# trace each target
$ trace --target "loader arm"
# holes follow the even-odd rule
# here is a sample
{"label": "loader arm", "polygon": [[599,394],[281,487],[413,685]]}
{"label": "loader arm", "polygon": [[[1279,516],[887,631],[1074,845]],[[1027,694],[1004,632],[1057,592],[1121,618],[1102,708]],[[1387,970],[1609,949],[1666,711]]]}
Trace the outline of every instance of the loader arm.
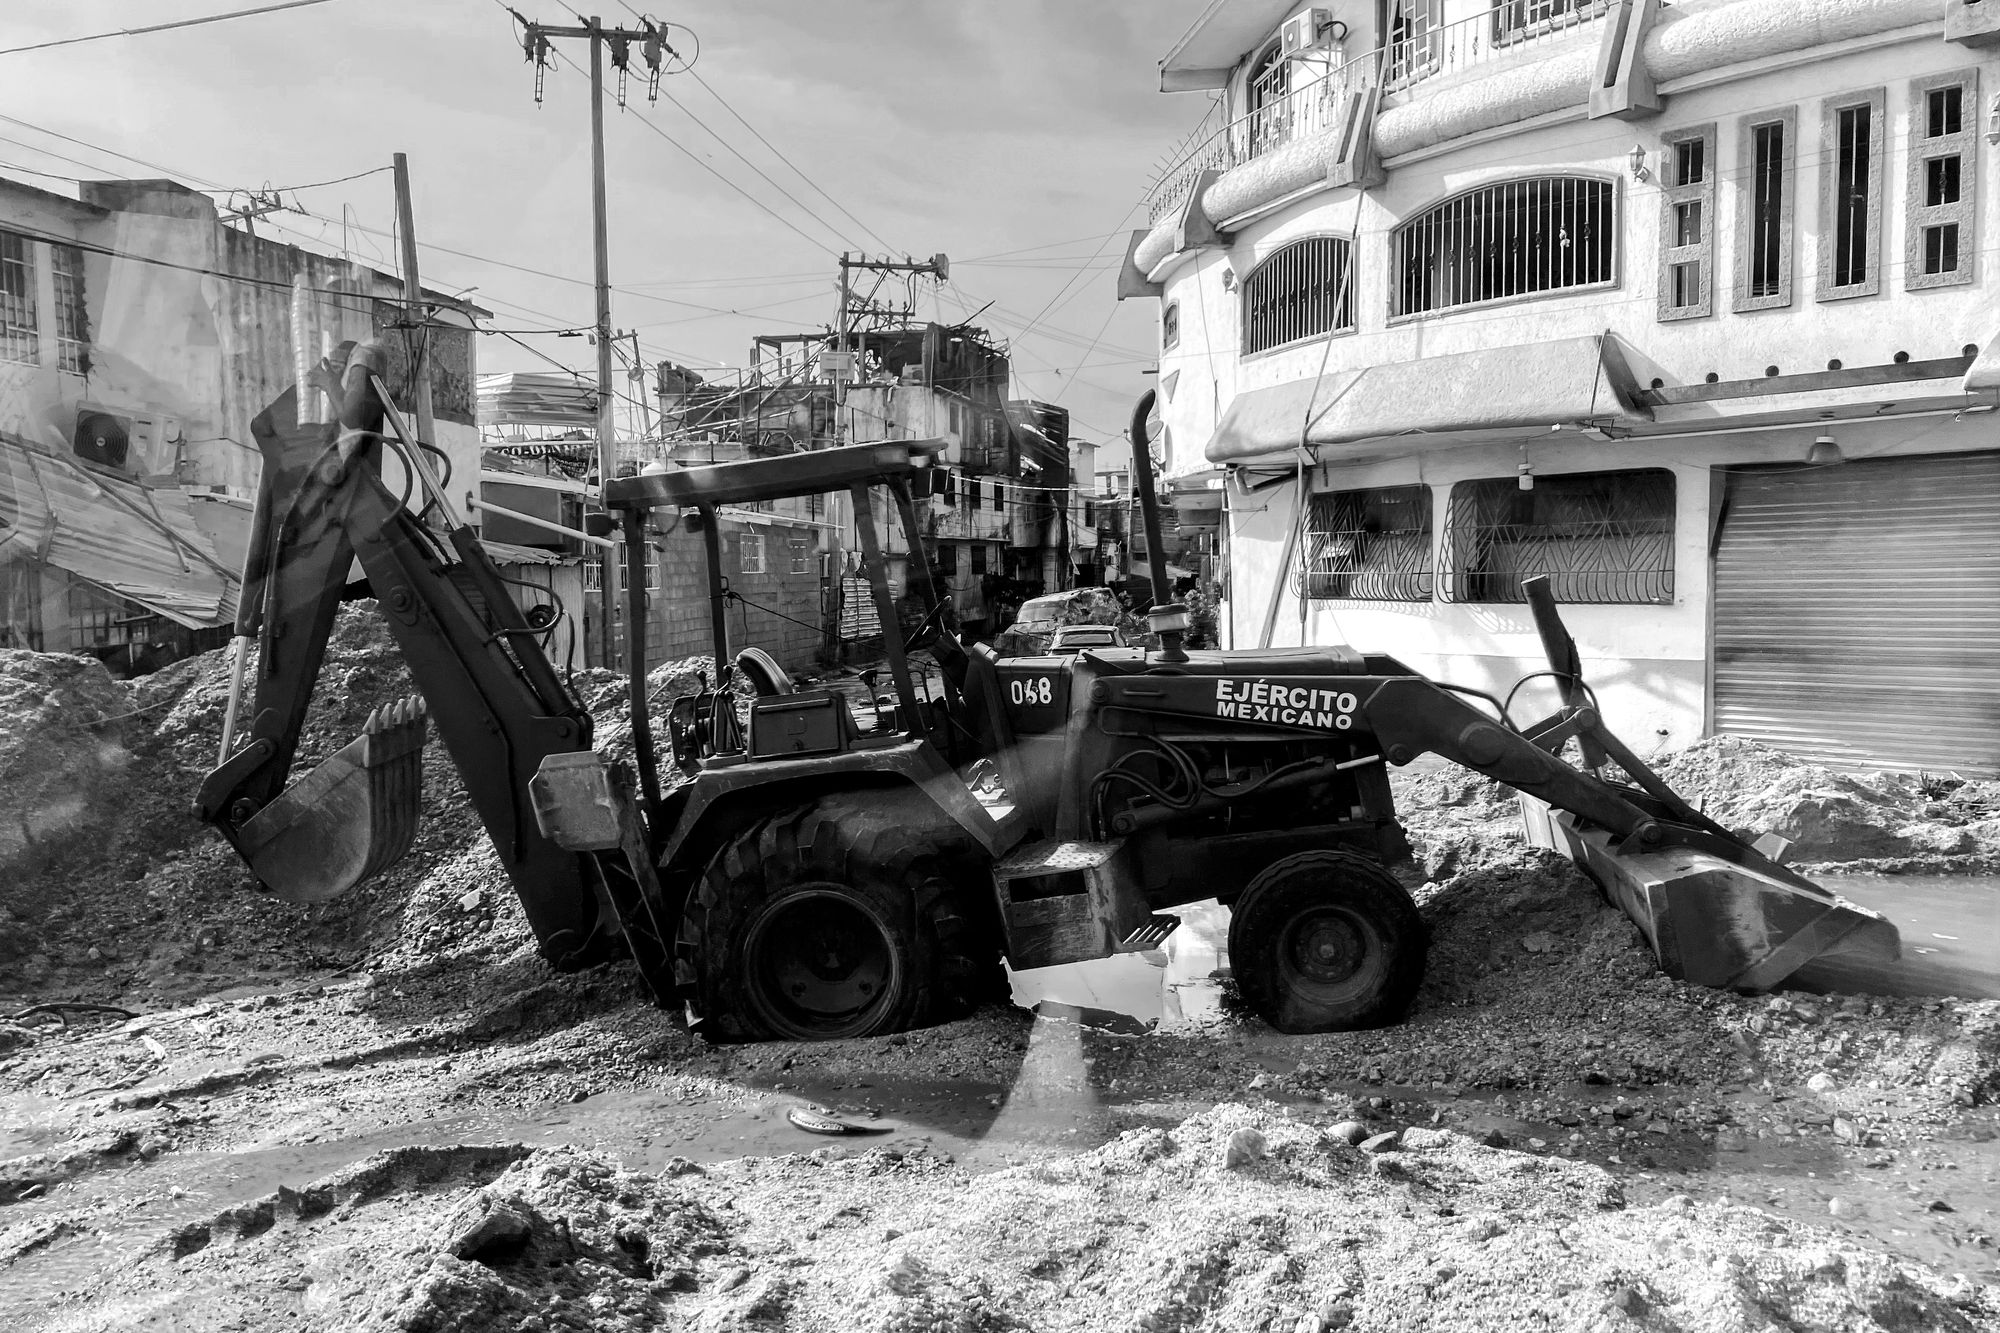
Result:
{"label": "loader arm", "polygon": [[[357,556],[431,717],[547,957],[557,967],[582,966],[614,954],[621,929],[641,956],[652,952],[636,934],[672,938],[647,918],[658,905],[649,852],[628,790],[618,798],[630,833],[620,848],[569,851],[541,830],[530,802],[531,782],[547,757],[591,751],[591,717],[557,674],[472,529],[453,524],[440,536],[385,486],[380,472],[385,413],[376,349],[364,343],[346,366],[338,424],[324,427],[296,422],[296,390],[259,415],[252,429],[265,460],[237,630],[256,632],[260,651],[245,743],[207,775],[196,801],[196,816],[215,824],[270,889],[295,902],[333,896],[394,859],[403,848],[356,850],[353,841],[387,837],[407,844],[418,792],[399,788],[393,799],[409,801],[407,817],[364,810],[365,829],[349,804],[314,787],[316,774],[285,786],[351,562]],[[405,707],[388,720],[407,726],[415,709]],[[364,749],[353,764],[377,762]]]}

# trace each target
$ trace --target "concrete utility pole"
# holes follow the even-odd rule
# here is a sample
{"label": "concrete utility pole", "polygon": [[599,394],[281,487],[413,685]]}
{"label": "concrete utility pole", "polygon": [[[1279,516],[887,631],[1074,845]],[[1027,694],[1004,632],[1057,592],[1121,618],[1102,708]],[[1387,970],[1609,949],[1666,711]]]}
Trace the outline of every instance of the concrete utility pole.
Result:
{"label": "concrete utility pole", "polygon": [[[584,39],[590,46],[593,230],[596,308],[595,337],[598,366],[598,396],[596,421],[599,497],[616,472],[613,367],[604,137],[604,56],[607,45],[619,77],[619,105],[625,105],[625,83],[632,46],[638,43],[648,70],[648,100],[656,99],[663,54],[673,53],[662,26],[647,18],[639,29],[607,28],[600,17],[591,17],[579,27],[545,25],[515,16],[523,28],[523,48],[529,62],[536,66],[536,102],[542,101],[543,76],[552,54],[551,39]],[[617,655],[614,629],[617,560],[607,551],[601,555],[601,613],[604,666],[615,666]]]}

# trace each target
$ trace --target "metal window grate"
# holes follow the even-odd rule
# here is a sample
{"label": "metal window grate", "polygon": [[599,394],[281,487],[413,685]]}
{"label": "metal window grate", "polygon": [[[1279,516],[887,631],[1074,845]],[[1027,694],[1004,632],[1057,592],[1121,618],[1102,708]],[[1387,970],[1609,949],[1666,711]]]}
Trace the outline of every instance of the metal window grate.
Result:
{"label": "metal window grate", "polygon": [[78,248],[62,245],[52,245],[50,250],[55,303],[55,318],[59,368],[72,373],[83,374],[88,373],[88,318],[85,298],[83,254]]}
{"label": "metal window grate", "polygon": [[1532,33],[1572,26],[1605,13],[1609,8],[1609,0],[1502,0],[1493,7],[1495,42],[1504,43]]}
{"label": "metal window grate", "polygon": [[789,539],[790,566],[788,571],[793,574],[806,574],[811,572],[811,549],[809,539],[795,536]]}
{"label": "metal window grate", "polygon": [[1446,601],[1523,603],[1522,580],[1531,575],[1548,575],[1558,602],[1664,604],[1673,601],[1674,476],[1664,468],[1540,477],[1524,492],[1513,477],[1456,483],[1451,492],[1446,525]]}
{"label": "metal window grate", "polygon": [[1833,285],[1840,288],[1865,283],[1869,275],[1867,235],[1870,173],[1871,106],[1863,105],[1841,109],[1837,116],[1835,237],[1834,242]]}
{"label": "metal window grate", "polygon": [[1402,316],[1542,292],[1608,285],[1615,281],[1615,189],[1610,181],[1577,177],[1541,177],[1480,188],[1446,200],[1397,228],[1392,235],[1393,315]]}
{"label": "metal window grate", "polygon": [[739,573],[744,575],[765,573],[764,540],[762,534],[753,532],[741,533],[738,540]]}
{"label": "metal window grate", "polygon": [[1353,295],[1348,274],[1349,246],[1345,238],[1311,237],[1285,245],[1265,258],[1243,282],[1243,351],[1249,355],[1333,331],[1353,328]]}
{"label": "metal window grate", "polygon": [[1713,163],[1716,128],[1713,123],[1675,131],[1664,138],[1661,188],[1662,206],[1660,253],[1660,285],[1656,318],[1662,321],[1704,317],[1713,313],[1713,225],[1715,194]]}
{"label": "metal window grate", "polygon": [[1304,563],[1299,573],[1307,599],[1424,602],[1432,599],[1435,579],[1432,549],[1432,500],[1429,486],[1414,485],[1332,492],[1313,496],[1309,511]]}
{"label": "metal window grate", "polygon": [[1751,132],[1754,153],[1748,294],[1753,297],[1768,297],[1780,294],[1783,205],[1786,194],[1786,164],[1785,123],[1777,122],[1755,126]]}
{"label": "metal window grate", "polygon": [[1977,104],[1976,69],[1921,80],[1912,87],[1906,207],[1905,286],[1914,290],[1972,282],[1977,161],[1975,129],[1965,110]]}
{"label": "metal window grate", "polygon": [[31,240],[0,230],[0,359],[33,363],[38,359],[39,345],[35,294],[36,284]]}

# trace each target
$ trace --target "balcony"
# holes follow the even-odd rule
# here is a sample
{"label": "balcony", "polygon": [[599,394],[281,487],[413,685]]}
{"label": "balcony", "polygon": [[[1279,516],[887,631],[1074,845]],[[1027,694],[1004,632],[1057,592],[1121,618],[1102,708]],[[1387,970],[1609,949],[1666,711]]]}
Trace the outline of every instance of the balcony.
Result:
{"label": "balcony", "polygon": [[[1384,91],[1399,91],[1427,79],[1455,74],[1526,51],[1538,53],[1555,39],[1606,14],[1610,0],[1500,0],[1493,7],[1449,23],[1434,22],[1420,11],[1409,24],[1406,32],[1381,51]],[[1428,7],[1433,16],[1440,11],[1436,0]]]}
{"label": "balcony", "polygon": [[1199,129],[1191,146],[1162,173],[1149,195],[1149,219],[1155,226],[1177,213],[1204,172],[1228,170],[1292,144],[1337,131],[1352,95],[1373,85],[1380,52],[1371,52],[1336,67],[1312,71],[1296,64],[1276,67],[1253,85],[1250,111],[1204,134]]}

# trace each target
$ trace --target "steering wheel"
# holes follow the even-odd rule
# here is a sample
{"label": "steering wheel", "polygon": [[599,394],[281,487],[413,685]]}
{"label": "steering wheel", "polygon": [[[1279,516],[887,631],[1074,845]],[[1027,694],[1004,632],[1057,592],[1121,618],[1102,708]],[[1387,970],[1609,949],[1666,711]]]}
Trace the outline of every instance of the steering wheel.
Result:
{"label": "steering wheel", "polygon": [[940,597],[904,640],[903,649],[907,653],[928,643],[942,629],[944,616],[949,604],[945,598]]}

